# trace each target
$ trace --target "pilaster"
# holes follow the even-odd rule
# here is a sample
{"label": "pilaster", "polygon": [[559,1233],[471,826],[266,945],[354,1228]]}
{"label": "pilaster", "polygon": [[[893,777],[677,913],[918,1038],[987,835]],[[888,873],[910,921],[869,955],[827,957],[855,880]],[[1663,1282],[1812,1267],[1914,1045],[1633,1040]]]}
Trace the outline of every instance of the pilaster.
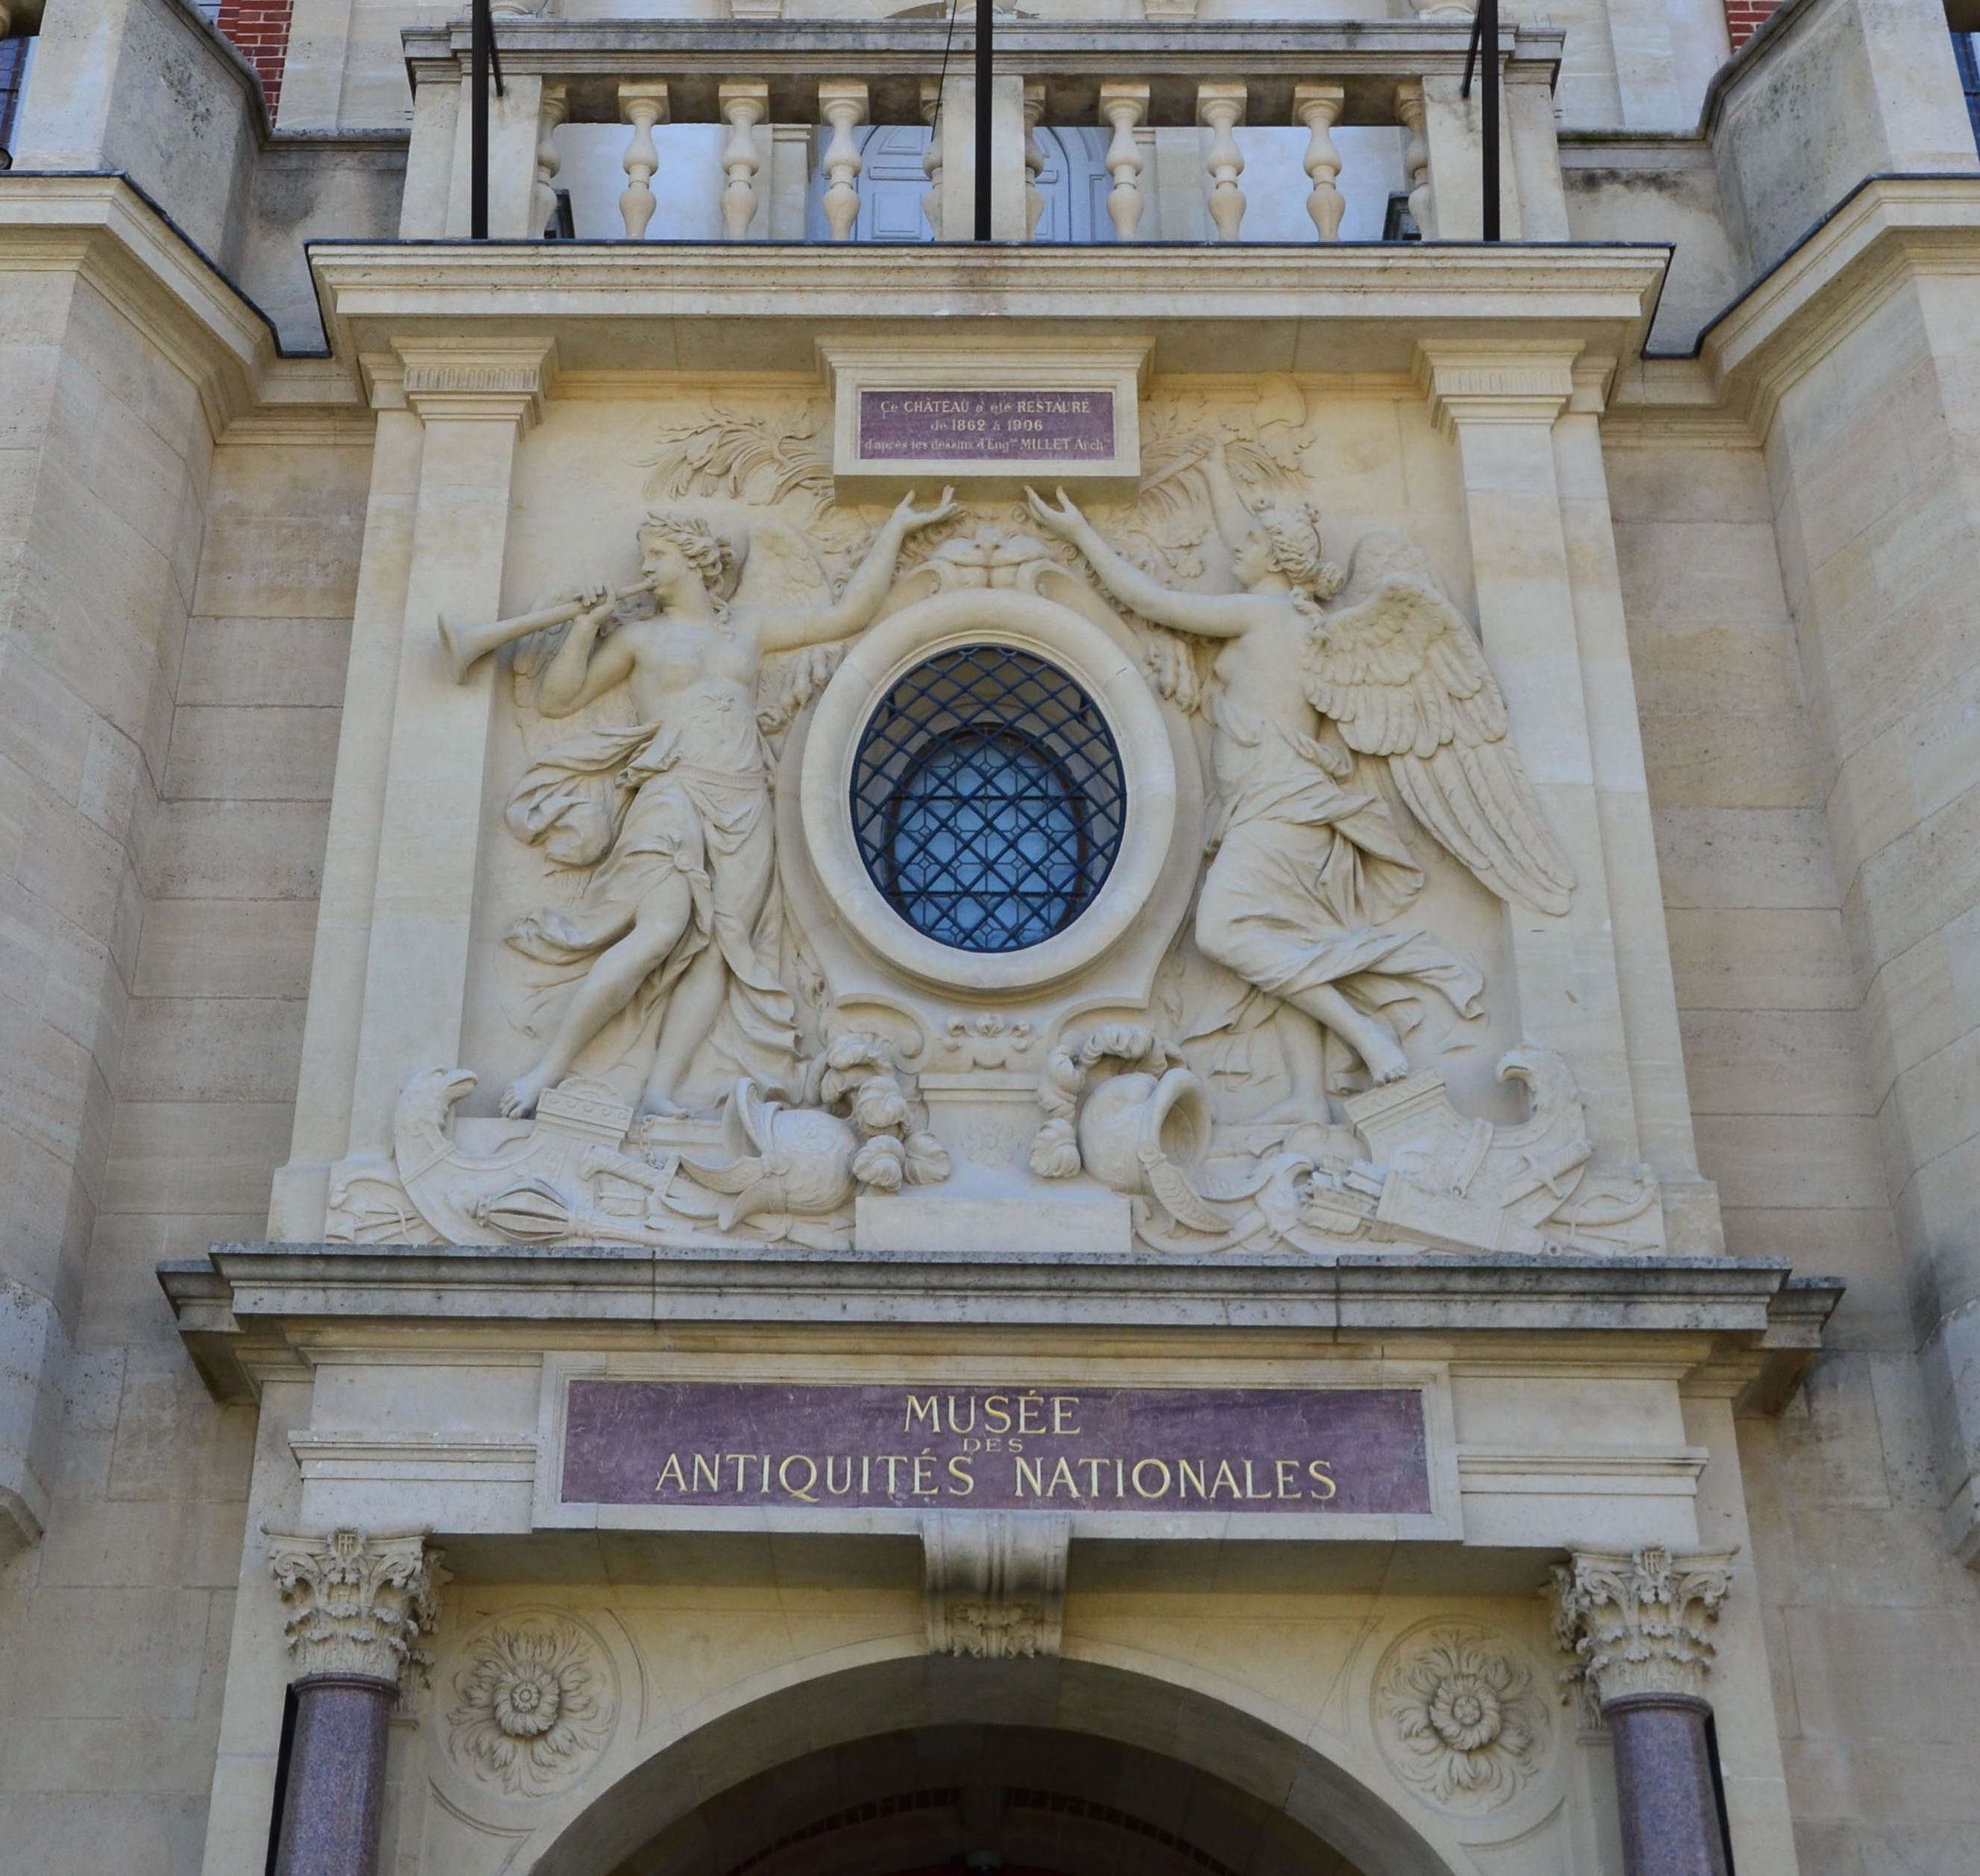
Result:
{"label": "pilaster", "polygon": [[1640,1152],[1664,1183],[1670,1249],[1690,1254],[1716,1254],[1722,1247],[1715,1192],[1699,1178],[1638,709],[1600,426],[1614,359],[1583,356],[1571,366],[1571,392],[1552,434],[1574,614],[1621,1010]]}
{"label": "pilaster", "polygon": [[[490,94],[488,135],[489,176],[488,234],[491,238],[530,238],[542,233],[529,227],[536,182],[536,151],[540,136],[543,81],[540,73],[506,73],[501,95]],[[472,111],[456,107],[453,155],[448,192],[445,234],[463,238],[470,233]],[[463,102],[466,93],[456,87]]]}
{"label": "pilaster", "polygon": [[1513,735],[1553,827],[1578,876],[1568,911],[1559,916],[1509,903],[1508,929],[1520,1034],[1563,1053],[1580,1083],[1597,1154],[1613,1167],[1633,1167],[1640,1150],[1612,918],[1595,754],[1584,679],[1575,574],[1555,457],[1553,427],[1573,396],[1580,345],[1555,341],[1430,341],[1419,346],[1416,368],[1440,431],[1458,443],[1482,642],[1507,705]]}
{"label": "pilaster", "polygon": [[483,775],[496,678],[490,660],[457,681],[438,639],[439,619],[490,620],[499,614],[517,442],[537,419],[555,368],[554,346],[545,339],[400,341],[404,397],[422,426],[423,440],[394,691],[349,1136],[352,1153],[383,1151],[397,1091],[417,1068],[460,1060],[471,916],[478,863]]}
{"label": "pilaster", "polygon": [[349,1150],[351,1109],[414,538],[424,440],[422,422],[406,400],[404,367],[395,353],[362,360],[377,420],[371,481],[352,625],[289,1163],[275,1174],[268,1229],[272,1241],[305,1241],[321,1236],[328,1169]]}

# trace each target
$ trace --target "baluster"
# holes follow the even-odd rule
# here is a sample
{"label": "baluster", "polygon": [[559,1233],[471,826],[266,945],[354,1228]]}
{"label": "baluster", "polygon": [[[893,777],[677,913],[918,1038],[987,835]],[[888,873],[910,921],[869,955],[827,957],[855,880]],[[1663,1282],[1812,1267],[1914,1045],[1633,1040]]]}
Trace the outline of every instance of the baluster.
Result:
{"label": "baluster", "polygon": [[669,121],[668,87],[663,84],[621,84],[618,91],[622,118],[634,128],[622,160],[629,183],[619,200],[627,239],[643,240],[657,204],[649,182],[658,166],[658,156],[652,133],[656,125]]}
{"label": "baluster", "polygon": [[930,139],[922,158],[922,167],[931,186],[922,199],[922,211],[933,237],[939,241],[942,238],[942,207],[943,160],[939,118],[941,101],[940,81],[925,79],[920,83],[919,108],[922,121],[930,128]]}
{"label": "baluster", "polygon": [[739,81],[723,82],[718,86],[718,107],[729,129],[722,155],[726,178],[720,203],[726,239],[733,241],[744,239],[757,211],[755,178],[761,165],[754,135],[756,125],[769,114],[768,83]]}
{"label": "baluster", "polygon": [[1104,161],[1114,185],[1105,201],[1118,242],[1133,241],[1144,205],[1139,181],[1144,166],[1135,130],[1147,120],[1151,91],[1148,84],[1102,83],[1099,95],[1100,115],[1114,131]]}
{"label": "baluster", "polygon": [[1310,142],[1303,164],[1312,185],[1307,208],[1322,242],[1337,240],[1345,203],[1336,182],[1342,166],[1341,157],[1330,135],[1344,107],[1344,89],[1340,85],[1297,84],[1294,91],[1293,115],[1310,131]]}
{"label": "baluster", "polygon": [[1045,161],[1042,148],[1037,141],[1036,133],[1045,108],[1045,88],[1042,81],[1027,81],[1024,86],[1022,105],[1026,177],[1025,195],[1027,240],[1034,240],[1045,210],[1045,198],[1038,185]]}
{"label": "baluster", "polygon": [[1397,115],[1408,133],[1403,161],[1407,188],[1409,211],[1423,239],[1429,241],[1433,236],[1431,189],[1429,173],[1429,154],[1424,91],[1420,81],[1410,80],[1399,83],[1397,91]]}
{"label": "baluster", "polygon": [[859,212],[859,200],[856,183],[864,166],[851,131],[867,121],[869,95],[865,83],[852,81],[822,81],[819,88],[819,114],[832,130],[822,161],[830,182],[822,205],[835,242],[850,238]]}
{"label": "baluster", "polygon": [[1198,121],[1214,132],[1206,162],[1211,186],[1208,210],[1222,241],[1237,240],[1247,203],[1237,182],[1246,164],[1232,132],[1244,119],[1247,101],[1247,87],[1241,82],[1200,85],[1198,89]]}
{"label": "baluster", "polygon": [[554,138],[557,128],[566,120],[569,111],[568,93],[564,84],[546,81],[542,88],[536,158],[536,176],[532,195],[530,235],[540,238],[556,212],[557,203],[553,180],[561,168],[560,156]]}

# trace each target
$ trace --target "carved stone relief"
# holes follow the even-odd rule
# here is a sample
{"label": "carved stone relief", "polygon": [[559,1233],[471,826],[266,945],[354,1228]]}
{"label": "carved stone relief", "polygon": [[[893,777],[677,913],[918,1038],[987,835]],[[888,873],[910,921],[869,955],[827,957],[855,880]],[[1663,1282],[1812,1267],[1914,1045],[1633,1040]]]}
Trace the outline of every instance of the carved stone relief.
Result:
{"label": "carved stone relief", "polygon": [[1711,1632],[1732,1587],[1729,1551],[1674,1553],[1656,1546],[1640,1551],[1581,1550],[1553,1571],[1554,1640],[1574,1661],[1560,1678],[1582,1694],[1590,1710],[1633,1695],[1676,1695],[1703,1699],[1716,1653]]}
{"label": "carved stone relief", "polygon": [[984,1512],[933,1513],[923,1524],[928,1645],[932,1653],[997,1659],[1055,1655],[1060,1652],[1071,1523],[1066,1516]]}
{"label": "carved stone relief", "polygon": [[447,1748],[454,1763],[470,1779],[507,1796],[537,1798],[563,1789],[582,1778],[610,1741],[620,1711],[617,1676],[608,1648],[588,1625],[567,1615],[546,1612],[520,1612],[492,1620],[467,1638],[451,1678],[452,1704],[447,1715]]}
{"label": "carved stone relief", "polygon": [[1500,1810],[1514,1801],[1545,1769],[1551,1737],[1551,1717],[1533,1671],[1514,1642],[1489,1626],[1440,1622],[1408,1632],[1394,1644],[1377,1672],[1374,1698],[1377,1735],[1385,1758],[1400,1778],[1430,1803],[1453,1811],[1480,1813]]}
{"label": "carved stone relief", "polygon": [[341,1528],[325,1535],[268,1533],[268,1565],[288,1612],[284,1632],[296,1676],[348,1673],[395,1683],[423,1675],[431,1659],[420,1644],[437,1619],[439,1591],[447,1577],[424,1532],[374,1537],[354,1529]]}
{"label": "carved stone relief", "polygon": [[[1442,1058],[1480,1038],[1485,969],[1429,919],[1423,843],[1451,857],[1487,920],[1489,894],[1544,920],[1566,908],[1576,882],[1509,737],[1504,704],[1474,634],[1423,552],[1399,533],[1367,532],[1341,568],[1327,555],[1305,467],[1321,443],[1293,381],[1264,380],[1254,408],[1234,418],[1192,394],[1151,406],[1148,471],[1138,497],[1083,514],[1068,500],[862,510],[835,504],[819,410],[715,411],[662,435],[631,581],[621,569],[537,614],[445,631],[458,670],[510,644],[522,764],[503,815],[507,838],[541,867],[538,902],[507,913],[503,1008],[537,1051],[487,1113],[467,1069],[436,1063],[400,1093],[391,1163],[350,1162],[333,1177],[329,1236],[346,1242],[853,1242],[859,1200],[919,1186],[1035,1202],[1078,1186],[1127,1195],[1138,1241],[1158,1250],[1400,1245],[1510,1252],[1656,1250],[1664,1240],[1655,1179],[1597,1173],[1570,1065],[1545,1049],[1503,1049],[1498,1077],[1525,1085],[1530,1112],[1517,1123],[1463,1112]],[[1027,960],[950,953],[906,926],[821,831],[844,797],[845,746],[901,656],[975,633],[1059,659],[1100,702],[1134,771],[1127,843],[1101,899]]]}

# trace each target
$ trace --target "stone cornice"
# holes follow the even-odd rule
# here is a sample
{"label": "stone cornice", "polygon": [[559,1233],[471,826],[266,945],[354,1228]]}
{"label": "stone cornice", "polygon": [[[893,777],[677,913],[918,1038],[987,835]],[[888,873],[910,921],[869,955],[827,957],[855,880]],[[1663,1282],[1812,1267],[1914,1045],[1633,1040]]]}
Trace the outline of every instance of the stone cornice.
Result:
{"label": "stone cornice", "polygon": [[1206,1330],[1251,1340],[1291,1336],[1306,1346],[1421,1335],[1488,1349],[1494,1338],[1556,1337],[1555,1356],[1587,1362],[1660,1357],[1679,1370],[1731,1369],[1777,1395],[1812,1355],[1840,1286],[1791,1280],[1786,1264],[1715,1259],[1462,1257],[1425,1255],[1004,1256],[792,1250],[229,1245],[216,1246],[205,1259],[162,1264],[158,1273],[188,1347],[215,1392],[227,1399],[251,1395],[262,1374],[302,1372],[311,1345],[357,1342],[416,1329],[429,1346],[441,1329],[465,1341],[643,1339],[657,1333],[909,1333],[930,1328],[969,1335],[1100,1331],[1148,1339],[1180,1332],[1200,1345]]}
{"label": "stone cornice", "polygon": [[[497,25],[504,72],[551,76],[567,85],[580,121],[593,111],[614,121],[609,100],[617,83],[626,79],[669,81],[682,94],[673,121],[714,120],[714,85],[742,73],[768,81],[779,114],[807,121],[819,75],[870,79],[898,109],[910,87],[940,73],[952,51],[942,20],[502,20]],[[998,70],[1033,78],[1152,78],[1155,123],[1191,122],[1197,81],[1242,79],[1251,88],[1254,121],[1284,120],[1295,80],[1346,81],[1357,103],[1363,88],[1392,88],[1400,74],[1460,74],[1471,32],[1469,19],[1340,20],[1281,18],[1267,21],[1013,20],[999,25],[995,48]],[[417,86],[460,84],[467,71],[470,41],[464,15],[447,24],[415,26],[403,34],[408,72]],[[1560,69],[1566,33],[1562,27],[1504,22],[1498,44],[1509,81],[1552,85]]]}
{"label": "stone cornice", "polygon": [[1869,178],[1762,278],[1703,331],[1698,348],[1719,401],[1744,417],[1758,436],[1765,437],[1782,391],[1806,374],[1908,279],[1923,274],[1980,275],[1980,176],[1917,175]]}
{"label": "stone cornice", "polygon": [[271,438],[357,441],[370,423],[344,366],[321,354],[283,357],[270,321],[145,194],[119,174],[9,172],[0,175],[0,272],[74,272],[146,335],[196,388],[210,431],[216,439],[258,421]]}
{"label": "stone cornice", "polygon": [[1443,244],[1030,246],[435,241],[312,244],[309,251],[338,357],[377,352],[408,333],[517,330],[553,337],[567,370],[806,370],[820,324],[912,331],[936,323],[960,347],[1026,319],[1065,334],[1131,331],[1154,338],[1158,371],[1408,371],[1419,339],[1527,339],[1629,359],[1639,349],[1669,258],[1666,247]]}
{"label": "stone cornice", "polygon": [[274,334],[266,319],[223,278],[157,208],[120,175],[12,173],[0,178],[0,272],[51,271],[77,273],[150,338],[195,385],[214,437],[256,402],[258,382],[277,356]]}

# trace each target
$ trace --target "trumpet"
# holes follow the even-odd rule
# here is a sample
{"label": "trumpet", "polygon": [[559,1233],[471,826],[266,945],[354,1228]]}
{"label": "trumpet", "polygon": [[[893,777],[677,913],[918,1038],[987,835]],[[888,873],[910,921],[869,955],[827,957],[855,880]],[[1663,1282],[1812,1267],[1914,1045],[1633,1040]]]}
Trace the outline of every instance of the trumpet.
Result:
{"label": "trumpet", "polygon": [[[482,657],[533,634],[568,623],[591,609],[585,600],[576,597],[531,613],[477,626],[454,626],[442,614],[438,620],[438,633],[457,682],[463,682],[470,668]],[[606,604],[617,605],[653,591],[652,581],[642,580],[626,587],[611,589]]]}

